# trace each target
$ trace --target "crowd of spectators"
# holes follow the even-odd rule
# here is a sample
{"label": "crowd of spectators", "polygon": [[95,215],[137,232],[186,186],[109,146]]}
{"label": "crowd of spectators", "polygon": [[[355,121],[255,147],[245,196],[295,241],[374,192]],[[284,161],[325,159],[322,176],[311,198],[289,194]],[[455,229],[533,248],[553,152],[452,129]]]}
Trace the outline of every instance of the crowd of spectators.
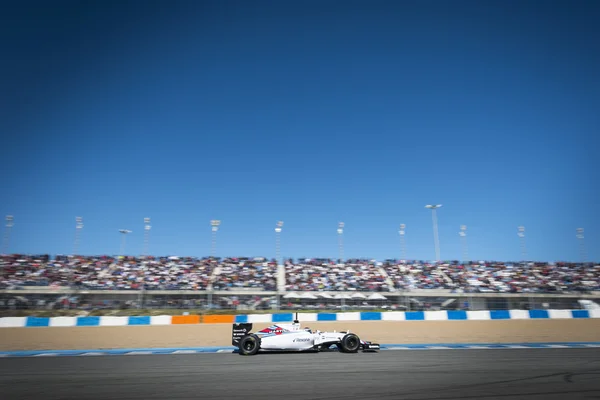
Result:
{"label": "crowd of spectators", "polygon": [[147,290],[206,290],[215,263],[208,259],[200,259],[185,257],[112,257],[108,256],[86,257],[76,257],[58,256],[51,258],[46,255],[32,256],[20,255],[2,256],[0,263],[0,288],[63,287],[68,287],[92,290],[96,289],[111,290],[138,290],[143,288]]}
{"label": "crowd of spectators", "polygon": [[338,264],[335,260],[327,259],[302,259],[297,261],[289,260],[285,261],[286,291],[369,291],[374,292],[389,291],[390,287],[384,270],[373,261],[356,259],[346,260],[344,264]]}
{"label": "crowd of spectators", "polygon": [[383,264],[384,269],[391,280],[394,288],[399,290],[422,289],[452,289],[452,281],[443,273],[443,269],[439,265],[415,261],[408,263],[400,263],[391,260],[387,260]]}
{"label": "crowd of spectators", "polygon": [[[592,263],[541,262],[517,263],[482,261],[465,263],[386,260],[380,263],[374,260],[356,259],[346,260],[342,265],[338,260],[326,259],[287,259],[284,263],[286,291],[360,291],[371,292],[406,291],[418,289],[444,289],[456,292],[484,293],[489,292],[518,293],[590,291],[600,291],[600,265]],[[144,288],[148,290],[204,290],[211,287],[216,291],[228,291],[244,289],[262,289],[271,291],[277,289],[278,267],[276,261],[263,258],[226,258],[222,259],[179,257],[127,257],[95,256],[77,257],[38,255],[9,255],[0,257],[0,289],[42,287],[68,287],[92,290],[96,289],[113,290],[134,290]]]}
{"label": "crowd of spectators", "polygon": [[592,291],[600,290],[600,265],[592,263],[571,263],[561,262],[553,263],[543,262],[514,263],[494,261],[481,261],[464,263],[454,262],[429,263],[416,261],[404,262],[386,261],[384,265],[387,273],[394,283],[394,288],[399,290],[422,289],[449,289],[455,292],[465,292],[484,293],[488,292],[517,293]]}
{"label": "crowd of spectators", "polygon": [[269,261],[264,258],[229,258],[219,261],[213,284],[213,290],[232,290],[249,288],[252,289],[262,289],[272,291],[277,289],[277,264],[274,260]]}

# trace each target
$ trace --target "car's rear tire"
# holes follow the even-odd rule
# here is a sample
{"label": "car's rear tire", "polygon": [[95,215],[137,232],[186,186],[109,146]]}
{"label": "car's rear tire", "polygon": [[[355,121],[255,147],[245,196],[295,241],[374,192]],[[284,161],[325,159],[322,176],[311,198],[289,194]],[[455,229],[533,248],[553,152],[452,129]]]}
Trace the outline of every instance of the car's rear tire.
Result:
{"label": "car's rear tire", "polygon": [[355,353],[359,351],[360,345],[360,340],[357,335],[352,333],[347,333],[341,340],[338,346],[341,352],[348,353]]}
{"label": "car's rear tire", "polygon": [[249,334],[241,338],[239,344],[239,355],[253,355],[257,354],[260,348],[260,339],[257,335],[253,334]]}

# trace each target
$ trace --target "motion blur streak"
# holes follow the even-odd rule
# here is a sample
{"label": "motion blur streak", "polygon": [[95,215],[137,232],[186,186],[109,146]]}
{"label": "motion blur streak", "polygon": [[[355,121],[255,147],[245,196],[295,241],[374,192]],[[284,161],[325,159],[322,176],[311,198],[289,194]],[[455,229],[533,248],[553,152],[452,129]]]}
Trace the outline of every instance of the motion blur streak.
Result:
{"label": "motion blur streak", "polygon": [[595,398],[600,395],[600,349],[590,349],[429,351],[425,352],[392,351],[375,354],[340,354],[336,353],[260,355],[253,357],[223,354],[62,358],[0,359],[0,391],[6,399],[34,398],[42,393],[45,399],[175,399],[233,399],[250,398],[271,399],[275,398],[298,399],[343,399],[347,398],[420,400],[437,399],[498,399],[502,398],[551,400]]}

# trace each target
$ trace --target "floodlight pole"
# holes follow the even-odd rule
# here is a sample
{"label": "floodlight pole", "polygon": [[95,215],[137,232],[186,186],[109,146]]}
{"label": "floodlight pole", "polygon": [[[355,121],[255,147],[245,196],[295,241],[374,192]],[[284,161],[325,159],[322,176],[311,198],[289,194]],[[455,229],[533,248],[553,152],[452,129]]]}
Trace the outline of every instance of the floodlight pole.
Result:
{"label": "floodlight pole", "polygon": [[121,248],[120,254],[121,256],[125,256],[125,254],[126,238],[127,234],[132,233],[132,231],[124,229],[120,229],[119,231],[122,235]]}
{"label": "floodlight pole", "polygon": [[5,218],[6,223],[5,228],[5,232],[3,248],[3,254],[8,255],[9,245],[10,241],[11,229],[14,225],[14,217],[11,215],[7,215]]}
{"label": "floodlight pole", "polygon": [[276,309],[279,310],[280,308],[280,301],[279,278],[279,269],[283,264],[283,260],[281,260],[280,245],[280,236],[284,222],[282,221],[278,221],[275,228],[276,238],[276,256],[277,264],[276,295],[275,294],[276,302]]}
{"label": "floodlight pole", "polygon": [[468,252],[467,235],[466,231],[467,229],[466,225],[461,225],[459,234],[461,238],[462,245],[463,251],[463,261],[465,262],[469,261],[468,256]]}
{"label": "floodlight pole", "polygon": [[426,205],[425,207],[432,210],[432,221],[433,223],[434,241],[436,257],[436,261],[441,261],[440,252],[439,238],[438,231],[438,227],[436,211],[438,208],[442,207],[441,203],[440,205]]}
{"label": "floodlight pole", "polygon": [[282,263],[280,255],[280,235],[282,231],[283,221],[278,221],[276,225],[275,231],[276,233],[276,255],[277,265],[281,265]]}
{"label": "floodlight pole", "polygon": [[518,235],[520,239],[521,252],[522,256],[523,262],[527,261],[527,249],[526,244],[525,227],[523,226],[519,226],[518,229]]}
{"label": "floodlight pole", "polygon": [[146,258],[149,254],[149,238],[151,227],[150,222],[150,218],[146,217],[145,219],[144,217],[144,250],[143,254]]}
{"label": "floodlight pole", "polygon": [[[143,255],[145,260],[141,262],[147,262],[147,258],[149,254],[149,238],[151,227],[150,222],[150,218],[146,217],[144,219],[144,242]],[[145,268],[143,263],[141,267],[142,275],[142,279],[141,286],[139,291],[138,306],[139,309],[142,309],[144,305],[145,295]]]}
{"label": "floodlight pole", "polygon": [[525,262],[527,258],[527,253],[525,237],[525,227],[523,226],[519,226],[518,229],[518,233],[517,233],[520,239],[521,249],[522,258],[523,262]]}
{"label": "floodlight pole", "polygon": [[[216,235],[221,222],[220,220],[210,220],[212,234],[211,249],[211,259],[215,261],[216,253]],[[209,308],[212,308],[213,294],[213,292],[212,287],[209,291],[207,286],[208,298],[207,300]]]}
{"label": "floodlight pole", "polygon": [[584,239],[584,228],[577,228],[576,232],[578,232],[576,236],[579,241],[580,247],[580,252],[581,262],[585,264],[587,256],[586,251]]}
{"label": "floodlight pole", "polygon": [[221,221],[219,220],[211,220],[212,233],[211,248],[211,258],[215,258],[216,248],[216,235],[218,230],[221,223]]}
{"label": "floodlight pole", "polygon": [[83,218],[81,217],[76,217],[75,238],[74,243],[73,256],[77,256],[78,254],[79,249],[80,233],[83,228]]}
{"label": "floodlight pole", "polygon": [[[80,232],[83,228],[83,218],[81,217],[76,217],[76,227],[73,254],[74,259],[78,254],[78,250],[80,237]],[[71,268],[69,272],[69,286],[74,290],[75,290],[74,283],[73,284],[74,278],[74,268]]]}
{"label": "floodlight pole", "polygon": [[404,224],[400,224],[400,228],[399,232],[400,236],[401,254],[402,259],[405,260],[406,260],[406,256],[405,239],[405,231],[406,225]]}
{"label": "floodlight pole", "polygon": [[344,258],[343,237],[343,231],[345,224],[344,222],[340,222],[339,224],[338,222],[338,230],[337,228],[338,237],[339,255],[340,263],[343,263]]}

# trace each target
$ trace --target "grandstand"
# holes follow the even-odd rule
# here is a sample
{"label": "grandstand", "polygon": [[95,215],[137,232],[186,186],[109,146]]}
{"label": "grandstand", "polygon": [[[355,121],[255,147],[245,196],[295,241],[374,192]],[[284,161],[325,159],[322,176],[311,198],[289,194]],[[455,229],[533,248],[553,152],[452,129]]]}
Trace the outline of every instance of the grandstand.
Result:
{"label": "grandstand", "polygon": [[297,308],[334,309],[352,307],[356,308],[429,309],[433,307],[484,308],[526,307],[536,301],[542,306],[546,303],[571,307],[579,300],[600,298],[600,265],[593,263],[471,261],[467,262],[451,261],[431,262],[415,260],[385,260],[351,259],[343,261],[328,259],[287,259],[279,266],[276,261],[261,257],[202,258],[167,256],[163,257],[61,256],[12,254],[0,257],[0,308],[34,307],[55,307],[59,298],[61,307],[111,307],[116,303],[138,308],[142,303],[147,307],[188,308],[200,307],[209,308],[292,309]]}
{"label": "grandstand", "polygon": [[92,290],[198,290],[229,291],[240,289],[275,291],[281,284],[285,291],[329,291],[390,292],[418,289],[443,289],[457,291],[487,293],[549,293],[600,290],[600,265],[593,263],[571,263],[472,261],[467,262],[451,261],[433,262],[421,261],[349,259],[341,263],[331,259],[288,259],[279,267],[275,261],[263,257],[249,258],[218,258],[166,257],[57,256],[53,258],[47,255],[32,256],[16,254],[0,258],[0,289],[42,287],[58,288],[65,287]]}

